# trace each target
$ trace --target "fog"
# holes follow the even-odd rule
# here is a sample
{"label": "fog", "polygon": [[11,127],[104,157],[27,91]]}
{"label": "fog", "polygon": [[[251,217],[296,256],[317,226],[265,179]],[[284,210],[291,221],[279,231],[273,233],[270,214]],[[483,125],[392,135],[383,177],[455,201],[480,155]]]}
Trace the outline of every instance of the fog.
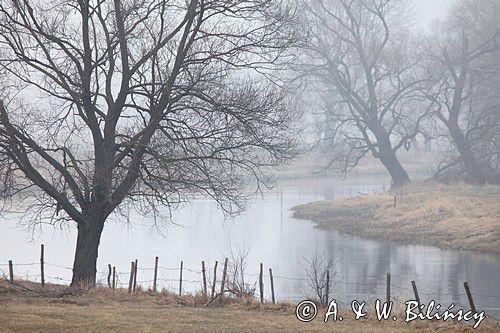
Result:
{"label": "fog", "polygon": [[426,28],[431,29],[431,23],[436,20],[443,20],[453,4],[456,3],[456,0],[413,0],[413,4],[418,12],[420,19],[422,23]]}
{"label": "fog", "polygon": [[[159,286],[193,294],[201,290],[200,264],[230,261],[231,297],[258,296],[252,285],[264,264],[276,273],[278,299],[297,301],[305,297],[329,298],[329,280],[311,288],[311,270],[334,273],[339,299],[346,304],[355,296],[373,300],[385,292],[378,284],[391,272],[398,299],[408,298],[409,281],[418,280],[431,295],[467,307],[467,301],[460,289],[465,279],[474,286],[479,305],[498,317],[499,299],[487,298],[491,288],[499,290],[500,261],[496,252],[495,203],[500,177],[500,0],[277,0],[74,1],[18,0],[0,1],[0,272],[7,276],[7,261],[14,260],[17,275],[39,282],[38,252],[41,244],[46,245],[47,281],[79,287],[106,283],[111,265],[118,270],[118,286],[126,289],[130,263],[142,288],[151,288],[152,262],[158,255],[162,269]],[[457,216],[461,198],[414,210],[429,225],[409,231],[404,226],[416,216],[405,218],[399,205],[408,197],[430,200],[423,188],[453,191],[455,185],[477,210],[481,204],[492,206],[491,216]],[[401,219],[398,231],[383,229],[383,237],[367,240],[360,223],[375,218],[382,207]],[[442,220],[454,227],[463,222],[464,230],[447,230],[440,243],[429,243],[424,234]],[[351,227],[349,235],[327,224],[342,215]],[[481,219],[483,247],[468,219]],[[294,217],[293,208],[307,203],[306,209],[305,221]],[[374,201],[350,206],[349,197]],[[337,201],[347,205],[332,213]],[[486,253],[462,252],[463,247]]]}

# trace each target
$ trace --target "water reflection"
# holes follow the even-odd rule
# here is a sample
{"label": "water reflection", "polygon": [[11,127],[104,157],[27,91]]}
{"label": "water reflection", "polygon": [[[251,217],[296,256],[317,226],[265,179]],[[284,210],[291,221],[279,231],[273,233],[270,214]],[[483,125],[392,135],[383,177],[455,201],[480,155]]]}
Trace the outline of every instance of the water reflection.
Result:
{"label": "water reflection", "polygon": [[[392,274],[392,293],[398,303],[413,298],[410,281],[415,280],[424,303],[433,299],[447,307],[452,302],[468,308],[462,282],[468,281],[474,294],[477,308],[486,310],[487,314],[500,317],[500,257],[461,252],[445,251],[430,247],[401,245],[363,239],[330,231],[317,230],[311,222],[295,220],[288,209],[298,204],[325,199],[335,199],[388,190],[389,179],[383,177],[359,177],[344,182],[329,178],[284,180],[277,189],[268,193],[264,199],[256,199],[246,214],[230,221],[225,221],[214,203],[208,200],[198,200],[174,213],[174,220],[179,226],[166,228],[164,238],[155,231],[148,219],[132,216],[133,225],[121,224],[110,224],[105,228],[98,262],[99,278],[105,279],[108,263],[114,264],[121,273],[118,281],[125,285],[131,260],[137,258],[139,262],[138,280],[146,287],[151,286],[153,257],[160,256],[160,285],[174,290],[178,288],[178,268],[180,260],[184,260],[185,291],[192,291],[200,288],[201,259],[207,263],[207,271],[212,272],[214,260],[221,260],[231,252],[231,247],[249,247],[247,283],[256,281],[260,262],[264,263],[265,272],[271,267],[275,276],[275,287],[278,300],[300,301],[310,293],[305,286],[304,257],[309,258],[316,253],[324,253],[338,262],[335,274],[334,298],[345,304],[354,299],[371,301],[385,297],[385,279],[388,272]],[[74,243],[74,230],[70,230],[63,238],[59,232],[47,230],[32,242],[27,244],[28,236],[16,228],[13,221],[0,224],[0,263],[6,263],[10,258],[16,263],[36,263],[40,243],[46,243],[46,261],[65,267],[71,266]],[[71,270],[49,265],[46,269],[49,280],[58,282],[53,278],[71,279]],[[37,279],[38,267],[34,266],[16,266],[16,275]],[[269,289],[265,289],[266,298],[270,298]]]}

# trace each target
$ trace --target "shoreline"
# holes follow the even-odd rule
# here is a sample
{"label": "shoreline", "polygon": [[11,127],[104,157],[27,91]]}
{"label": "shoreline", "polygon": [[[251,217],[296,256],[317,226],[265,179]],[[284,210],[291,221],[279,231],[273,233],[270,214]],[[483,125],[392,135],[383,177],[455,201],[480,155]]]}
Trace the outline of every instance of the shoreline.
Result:
{"label": "shoreline", "polygon": [[482,187],[463,184],[444,185],[433,182],[425,182],[411,185],[385,193],[367,195],[346,199],[339,199],[332,202],[322,201],[299,205],[292,208],[294,218],[313,221],[318,229],[335,230],[339,232],[368,239],[415,245],[432,246],[447,250],[466,251],[495,255],[500,255],[500,186],[486,186]]}

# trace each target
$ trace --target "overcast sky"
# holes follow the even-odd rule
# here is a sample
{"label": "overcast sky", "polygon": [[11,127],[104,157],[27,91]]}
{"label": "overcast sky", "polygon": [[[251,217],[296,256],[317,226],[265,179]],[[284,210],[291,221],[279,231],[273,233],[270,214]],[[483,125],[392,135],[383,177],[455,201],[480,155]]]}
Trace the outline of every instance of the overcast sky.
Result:
{"label": "overcast sky", "polygon": [[420,14],[422,22],[425,26],[429,26],[430,23],[434,20],[443,18],[446,14],[449,8],[457,0],[413,0],[415,4],[415,8]]}

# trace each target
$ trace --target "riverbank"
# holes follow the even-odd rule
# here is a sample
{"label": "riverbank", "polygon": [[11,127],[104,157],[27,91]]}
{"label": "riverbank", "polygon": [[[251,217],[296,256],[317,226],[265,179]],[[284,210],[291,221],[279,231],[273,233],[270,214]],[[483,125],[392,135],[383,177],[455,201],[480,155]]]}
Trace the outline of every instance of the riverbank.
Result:
{"label": "riverbank", "polygon": [[486,186],[482,187],[462,184],[445,185],[431,182],[410,185],[387,193],[368,195],[331,202],[315,202],[294,207],[294,218],[314,221],[319,228],[336,230],[342,233],[373,239],[433,246],[447,249],[464,250],[500,254],[500,186]]}
{"label": "riverbank", "polygon": [[[100,288],[85,292],[78,292],[59,285],[48,285],[42,290],[38,284],[25,282],[17,286],[0,279],[0,332],[167,332],[331,332],[333,328],[338,332],[429,332],[437,330],[444,332],[476,332],[500,330],[500,323],[487,318],[476,331],[471,326],[452,322],[440,322],[420,321],[407,324],[402,321],[395,322],[391,320],[379,322],[372,316],[355,322],[352,312],[347,311],[343,321],[324,323],[321,316],[309,323],[300,322],[294,315],[295,309],[293,304],[261,305],[253,300],[239,301],[231,300],[225,306],[201,304],[199,297],[191,296],[180,297],[167,292],[158,293],[142,292],[127,294],[126,290],[120,289],[113,292],[108,289]],[[319,314],[324,313],[325,309],[320,309]]]}

